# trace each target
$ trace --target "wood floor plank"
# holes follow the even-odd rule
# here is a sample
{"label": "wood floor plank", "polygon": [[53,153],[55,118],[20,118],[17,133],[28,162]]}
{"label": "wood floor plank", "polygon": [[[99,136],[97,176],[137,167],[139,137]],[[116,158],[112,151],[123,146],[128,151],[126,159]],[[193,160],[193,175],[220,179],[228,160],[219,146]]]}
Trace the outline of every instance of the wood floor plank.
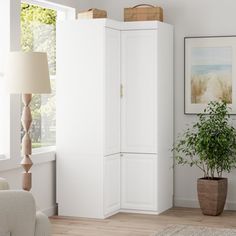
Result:
{"label": "wood floor plank", "polygon": [[103,220],[90,219],[80,218],[72,218],[60,217],[56,216],[50,218],[52,224],[53,230],[53,236],[125,236],[148,236],[155,232],[165,228],[167,225],[178,224],[202,226],[214,227],[219,228],[236,228],[236,212],[232,211],[225,211],[221,216],[215,217],[206,216],[202,215],[200,209],[178,208],[173,208],[158,216],[154,215],[132,214],[124,213],[120,213],[113,216],[107,219]]}

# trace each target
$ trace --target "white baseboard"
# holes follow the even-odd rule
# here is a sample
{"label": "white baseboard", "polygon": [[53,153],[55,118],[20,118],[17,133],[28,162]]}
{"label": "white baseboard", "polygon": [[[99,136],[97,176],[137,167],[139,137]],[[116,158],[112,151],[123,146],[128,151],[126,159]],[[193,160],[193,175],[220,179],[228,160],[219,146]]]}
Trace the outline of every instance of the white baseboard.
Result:
{"label": "white baseboard", "polygon": [[58,212],[57,208],[58,209],[57,205],[56,205],[52,206],[52,207],[40,210],[40,211],[49,217],[52,216],[57,215],[57,210]]}
{"label": "white baseboard", "polygon": [[154,215],[158,215],[159,213],[155,211],[151,211],[139,210],[135,210],[123,209],[121,208],[119,212],[123,213],[127,213],[142,214],[147,214]]}
{"label": "white baseboard", "polygon": [[117,210],[116,210],[107,214],[105,214],[104,219],[105,219],[114,215],[120,212],[120,209],[119,209]]}
{"label": "white baseboard", "polygon": [[198,208],[200,207],[197,198],[196,200],[186,199],[181,199],[175,198],[174,201],[174,206],[177,207],[181,207],[194,208]]}
{"label": "white baseboard", "polygon": [[236,202],[232,201],[227,201],[226,204],[225,209],[228,210],[234,210],[235,212],[236,208]]}
{"label": "white baseboard", "polygon": [[[174,201],[174,206],[177,207],[181,207],[194,208],[198,208],[200,207],[197,199],[193,200],[194,199],[181,199],[175,198]],[[225,206],[225,210],[236,210],[236,202],[232,201],[227,201]]]}

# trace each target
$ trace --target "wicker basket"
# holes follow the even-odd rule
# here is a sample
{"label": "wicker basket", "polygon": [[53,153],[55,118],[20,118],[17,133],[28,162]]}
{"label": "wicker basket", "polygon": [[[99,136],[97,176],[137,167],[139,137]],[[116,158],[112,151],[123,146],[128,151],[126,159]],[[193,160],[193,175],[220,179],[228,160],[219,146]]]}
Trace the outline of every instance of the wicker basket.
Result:
{"label": "wicker basket", "polygon": [[157,7],[147,4],[139,4],[141,5],[137,5],[131,8],[125,8],[124,11],[124,21],[147,21],[154,20],[163,21],[163,10],[161,7]]}
{"label": "wicker basket", "polygon": [[103,18],[107,18],[107,12],[104,10],[97,9],[95,8],[91,8],[93,9],[89,9],[88,11],[83,12],[79,12],[77,18],[80,19],[90,19]]}

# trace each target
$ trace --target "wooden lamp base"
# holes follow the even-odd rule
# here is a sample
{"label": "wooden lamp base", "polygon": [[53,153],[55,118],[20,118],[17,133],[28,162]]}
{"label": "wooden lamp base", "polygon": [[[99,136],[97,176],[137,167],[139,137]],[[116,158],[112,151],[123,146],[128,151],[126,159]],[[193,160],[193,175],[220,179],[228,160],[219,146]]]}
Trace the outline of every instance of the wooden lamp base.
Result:
{"label": "wooden lamp base", "polygon": [[30,173],[24,172],[23,174],[22,189],[28,191],[30,191],[32,186],[32,173]]}
{"label": "wooden lamp base", "polygon": [[23,159],[21,162],[21,164],[25,171],[23,174],[23,181],[22,188],[27,191],[30,191],[32,186],[32,174],[28,172],[31,168],[33,164],[32,159],[31,161],[30,156],[32,153],[32,145],[30,136],[29,132],[31,125],[32,121],[32,117],[30,108],[29,106],[32,98],[32,94],[22,94],[22,99],[24,106],[21,120],[24,131],[24,136],[22,140],[22,151]]}

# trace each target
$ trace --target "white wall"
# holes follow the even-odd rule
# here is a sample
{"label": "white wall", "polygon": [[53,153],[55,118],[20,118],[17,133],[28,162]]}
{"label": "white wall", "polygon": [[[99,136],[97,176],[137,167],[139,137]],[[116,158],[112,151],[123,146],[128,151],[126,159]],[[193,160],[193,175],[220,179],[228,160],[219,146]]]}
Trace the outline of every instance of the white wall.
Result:
{"label": "white wall", "polygon": [[[227,0],[223,1],[217,0],[147,0],[94,0],[94,6],[100,8],[108,10],[108,17],[119,20],[123,20],[123,8],[132,6],[143,2],[156,5],[160,5],[164,8],[165,22],[175,25],[175,133],[176,135],[186,127],[186,124],[194,121],[195,116],[188,115],[184,115],[184,36],[215,35],[236,35],[236,13],[235,15],[236,4],[236,0]],[[198,206],[196,195],[196,179],[202,174],[198,170],[185,167],[175,167],[175,204],[179,206]],[[234,171],[229,177],[229,188],[228,201],[230,209],[236,209],[236,172]]]}
{"label": "white wall", "polygon": [[95,0],[46,0],[49,2],[60,4],[66,6],[73,7],[71,8],[76,8],[78,10],[82,10],[91,8],[93,5],[93,1]]}

